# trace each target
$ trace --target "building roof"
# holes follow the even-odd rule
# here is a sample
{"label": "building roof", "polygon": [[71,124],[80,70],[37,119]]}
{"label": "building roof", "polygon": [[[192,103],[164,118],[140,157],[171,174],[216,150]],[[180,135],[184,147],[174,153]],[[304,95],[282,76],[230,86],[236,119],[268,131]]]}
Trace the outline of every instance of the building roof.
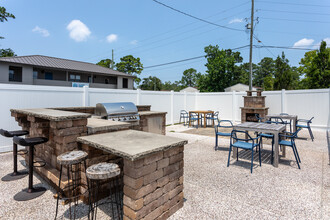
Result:
{"label": "building roof", "polygon": [[128,77],[134,77],[134,76],[104,67],[91,63],[84,62],[65,59],[59,58],[40,55],[31,55],[29,56],[25,56],[5,57],[1,57],[0,62],[6,62],[18,64],[29,65],[37,67],[44,67],[76,71],[105,74],[114,75],[118,75]]}
{"label": "building roof", "polygon": [[183,91],[190,92],[199,92],[199,90],[197,88],[188,86],[189,87],[187,87],[183,89],[179,91],[181,92],[185,92]]}

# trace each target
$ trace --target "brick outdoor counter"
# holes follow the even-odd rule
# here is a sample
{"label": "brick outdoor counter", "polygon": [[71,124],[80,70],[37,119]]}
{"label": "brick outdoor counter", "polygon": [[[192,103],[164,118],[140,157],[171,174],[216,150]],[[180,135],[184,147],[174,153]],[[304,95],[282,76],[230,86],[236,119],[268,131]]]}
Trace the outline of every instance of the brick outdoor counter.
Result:
{"label": "brick outdoor counter", "polygon": [[166,219],[183,206],[183,173],[184,145],[188,142],[182,139],[144,132],[132,130],[121,131],[80,137],[76,140],[84,145],[87,145],[123,158],[123,172],[124,176],[123,181],[124,185],[123,189],[124,193],[123,203],[124,219]]}

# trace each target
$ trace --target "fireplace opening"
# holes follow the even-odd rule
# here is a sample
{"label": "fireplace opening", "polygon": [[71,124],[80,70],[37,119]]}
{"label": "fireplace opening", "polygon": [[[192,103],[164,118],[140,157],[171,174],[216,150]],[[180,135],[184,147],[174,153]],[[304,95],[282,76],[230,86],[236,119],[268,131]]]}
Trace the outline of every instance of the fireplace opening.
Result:
{"label": "fireplace opening", "polygon": [[255,115],[255,113],[246,113],[246,121],[249,122],[258,122],[258,120]]}

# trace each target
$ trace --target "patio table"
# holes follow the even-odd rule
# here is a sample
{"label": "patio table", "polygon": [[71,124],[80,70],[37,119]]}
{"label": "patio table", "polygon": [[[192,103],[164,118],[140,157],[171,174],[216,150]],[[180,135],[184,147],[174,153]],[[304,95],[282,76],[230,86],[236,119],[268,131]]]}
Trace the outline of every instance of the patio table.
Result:
{"label": "patio table", "polygon": [[293,134],[296,130],[296,125],[297,119],[297,115],[284,115],[276,114],[272,114],[270,115],[266,115],[266,119],[268,119],[272,117],[277,117],[283,119],[290,119],[288,120],[293,121],[292,128]]}
{"label": "patio table", "polygon": [[[274,124],[260,123],[250,122],[247,122],[235,125],[234,124],[234,129],[239,130],[250,131],[266,133],[273,134],[274,136],[274,162],[273,166],[278,167],[279,161],[279,144],[278,146],[279,138],[279,133],[280,133],[286,130],[286,126],[282,124]],[[234,150],[233,156],[236,157],[236,153],[237,149],[235,147]],[[285,158],[285,147],[283,147],[283,155]]]}
{"label": "patio table", "polygon": [[[213,116],[214,112],[215,111],[205,110],[197,110],[193,111],[189,111],[189,119],[190,119],[191,116],[191,113],[195,113],[198,114],[198,119],[200,116],[200,114],[203,114],[204,120],[204,128],[206,128],[206,115],[208,114],[212,114]],[[189,121],[189,126],[191,126],[190,121],[190,120]],[[199,126],[199,120],[197,120],[198,124]],[[214,120],[212,120],[213,122],[213,127],[214,125]]]}

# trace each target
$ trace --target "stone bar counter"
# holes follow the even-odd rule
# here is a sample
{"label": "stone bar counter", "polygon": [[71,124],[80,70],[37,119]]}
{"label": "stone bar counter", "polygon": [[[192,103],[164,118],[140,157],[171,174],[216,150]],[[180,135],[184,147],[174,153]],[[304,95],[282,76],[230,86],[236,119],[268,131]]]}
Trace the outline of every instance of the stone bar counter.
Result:
{"label": "stone bar counter", "polygon": [[[45,137],[49,139],[49,141],[43,144],[36,146],[35,156],[37,161],[41,160],[46,162],[46,166],[35,168],[35,171],[45,179],[50,184],[54,187],[58,186],[59,168],[60,168],[57,162],[57,156],[65,152],[74,150],[79,148],[76,141],[77,137],[88,135],[87,134],[87,121],[91,114],[50,109],[11,109],[11,113],[23,130],[27,130],[30,132],[29,137]],[[66,175],[64,175],[63,180],[61,184],[65,185]]]}
{"label": "stone bar counter", "polygon": [[124,219],[166,219],[183,206],[183,177],[184,155],[184,146],[187,142],[186,140],[157,134],[133,130],[125,130],[114,132],[78,137],[77,141],[81,143],[82,150],[90,150],[95,149],[115,155],[123,160],[123,191],[124,195],[123,199],[124,207],[123,206]]}

